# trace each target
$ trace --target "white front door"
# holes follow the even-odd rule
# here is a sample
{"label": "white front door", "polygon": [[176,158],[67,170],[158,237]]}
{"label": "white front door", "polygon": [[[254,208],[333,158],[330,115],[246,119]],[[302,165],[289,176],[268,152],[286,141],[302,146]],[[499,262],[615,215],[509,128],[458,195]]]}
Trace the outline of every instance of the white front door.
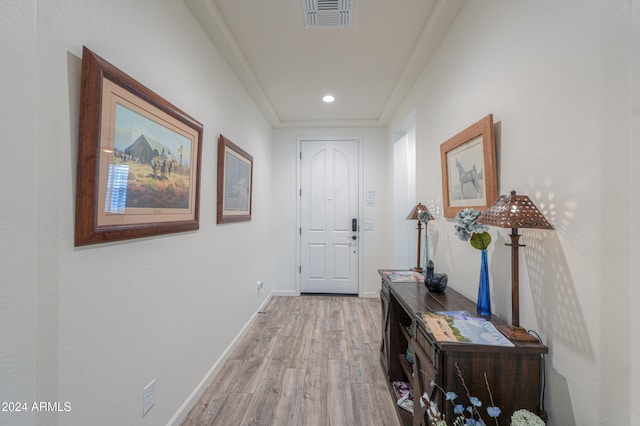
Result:
{"label": "white front door", "polygon": [[300,144],[300,232],[301,238],[300,257],[301,293],[335,293],[358,294],[358,269],[359,249],[358,239],[359,219],[358,208],[359,190],[358,186],[359,166],[359,140],[345,140],[315,141],[303,140]]}

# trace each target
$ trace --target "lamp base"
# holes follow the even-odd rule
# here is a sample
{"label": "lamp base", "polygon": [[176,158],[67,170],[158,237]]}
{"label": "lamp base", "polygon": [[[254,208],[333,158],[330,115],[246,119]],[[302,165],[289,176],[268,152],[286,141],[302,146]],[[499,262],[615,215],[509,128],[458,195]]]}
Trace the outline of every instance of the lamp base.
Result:
{"label": "lamp base", "polygon": [[524,342],[539,343],[538,339],[532,335],[528,333],[525,329],[521,327],[508,324],[509,325],[497,326],[498,330],[510,340],[518,342]]}

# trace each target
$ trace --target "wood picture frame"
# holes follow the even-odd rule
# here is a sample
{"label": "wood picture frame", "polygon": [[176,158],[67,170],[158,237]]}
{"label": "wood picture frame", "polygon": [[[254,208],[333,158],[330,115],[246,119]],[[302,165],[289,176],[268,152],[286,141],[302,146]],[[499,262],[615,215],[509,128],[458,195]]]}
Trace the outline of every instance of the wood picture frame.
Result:
{"label": "wood picture frame", "polygon": [[457,213],[465,208],[473,208],[477,210],[484,210],[498,198],[498,187],[496,167],[496,156],[493,115],[489,114],[440,145],[443,198],[443,211],[445,217],[454,218]]}
{"label": "wood picture frame", "polygon": [[250,221],[252,212],[252,191],[253,157],[221,134],[219,137],[218,152],[217,197],[217,224],[223,223]]}
{"label": "wood picture frame", "polygon": [[203,125],[87,48],[83,46],[80,105],[74,245],[78,246],[194,230],[199,229],[200,175]]}

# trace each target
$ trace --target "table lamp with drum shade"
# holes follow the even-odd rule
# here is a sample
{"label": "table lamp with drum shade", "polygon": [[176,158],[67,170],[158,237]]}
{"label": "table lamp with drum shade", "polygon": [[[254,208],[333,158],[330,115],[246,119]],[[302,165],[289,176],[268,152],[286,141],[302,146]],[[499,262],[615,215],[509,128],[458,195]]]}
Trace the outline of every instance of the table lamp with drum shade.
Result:
{"label": "table lamp with drum shade", "polygon": [[422,272],[422,267],[421,269],[420,263],[421,255],[420,257],[421,247],[421,237],[422,223],[418,217],[419,213],[423,211],[428,211],[427,207],[420,203],[418,203],[411,211],[406,218],[408,220],[416,220],[417,222],[418,235],[417,242],[417,256],[416,267],[411,270],[418,272]]}
{"label": "table lamp with drum shade", "polygon": [[511,191],[510,195],[502,195],[477,219],[478,223],[505,228],[511,228],[511,243],[504,243],[512,248],[512,275],[512,319],[511,324],[498,327],[503,334],[511,340],[522,342],[538,342],[537,338],[529,334],[519,323],[519,265],[518,248],[526,246],[519,243],[518,228],[541,229],[554,229],[527,195],[516,195],[516,191]]}

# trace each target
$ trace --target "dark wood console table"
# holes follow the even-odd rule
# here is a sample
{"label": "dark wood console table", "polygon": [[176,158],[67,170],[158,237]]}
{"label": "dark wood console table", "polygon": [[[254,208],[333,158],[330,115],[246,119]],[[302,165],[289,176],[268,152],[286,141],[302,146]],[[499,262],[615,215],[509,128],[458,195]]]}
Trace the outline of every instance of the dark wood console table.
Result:
{"label": "dark wood console table", "polygon": [[[542,357],[549,349],[541,343],[515,343],[513,347],[444,342],[437,341],[425,325],[419,313],[428,312],[465,310],[475,314],[476,304],[451,288],[447,288],[444,293],[430,293],[422,282],[404,282],[392,281],[388,275],[389,271],[379,270],[381,277],[382,325],[381,362],[390,384],[394,381],[404,381],[412,384],[414,400],[414,415],[397,406],[398,416],[405,425],[430,425],[424,409],[420,407],[419,399],[426,391],[451,423],[455,417],[452,405],[438,388],[458,393],[458,402],[468,406],[467,394],[457,374],[459,368],[471,393],[482,401],[481,413],[488,426],[494,422],[486,413],[486,407],[492,405],[485,381],[485,372],[494,403],[502,412],[498,418],[500,425],[509,425],[512,413],[519,409],[525,409],[542,416],[541,395]],[[408,343],[413,349],[413,362],[407,361],[406,353]],[[490,321],[497,326],[506,322],[494,317]]]}

